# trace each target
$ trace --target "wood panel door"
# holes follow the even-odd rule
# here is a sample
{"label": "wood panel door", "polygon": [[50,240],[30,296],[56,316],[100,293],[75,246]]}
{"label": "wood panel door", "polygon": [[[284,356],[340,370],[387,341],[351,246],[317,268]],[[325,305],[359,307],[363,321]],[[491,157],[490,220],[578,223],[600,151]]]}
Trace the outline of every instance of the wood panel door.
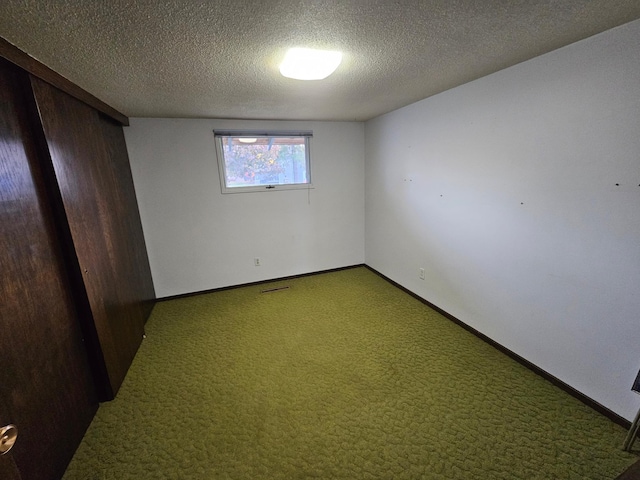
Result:
{"label": "wood panel door", "polygon": [[42,142],[49,158],[67,223],[83,294],[89,307],[95,338],[92,349],[96,354],[92,359],[100,376],[98,382],[102,401],[114,398],[142,341],[145,322],[155,297],[122,127],[107,119],[92,108],[67,94],[32,76],[31,83],[42,128]]}
{"label": "wood panel door", "polygon": [[[14,460],[11,452],[0,456],[0,479],[7,480],[22,480]],[[10,424],[8,415],[9,409],[6,403],[0,397],[0,427]]]}
{"label": "wood panel door", "polygon": [[11,451],[0,459],[0,473],[10,475],[15,464],[23,480],[55,479],[61,477],[97,409],[97,401],[77,312],[59,239],[59,234],[44,176],[33,134],[35,130],[29,114],[28,76],[0,58],[0,361],[0,422],[15,424],[19,430],[17,442]]}

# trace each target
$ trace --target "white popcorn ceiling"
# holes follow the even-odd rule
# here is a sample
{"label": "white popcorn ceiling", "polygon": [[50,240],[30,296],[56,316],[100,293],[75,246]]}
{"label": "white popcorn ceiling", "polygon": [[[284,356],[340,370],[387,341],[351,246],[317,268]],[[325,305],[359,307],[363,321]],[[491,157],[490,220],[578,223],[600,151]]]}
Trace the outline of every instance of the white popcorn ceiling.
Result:
{"label": "white popcorn ceiling", "polygon": [[[128,116],[275,119],[365,120],[470,81],[640,17],[640,0],[264,0],[260,1],[232,0],[205,1],[183,0],[2,0],[0,7],[0,36]],[[277,67],[287,49],[296,46],[344,51],[344,61],[335,74],[322,81],[303,82],[281,77]]]}

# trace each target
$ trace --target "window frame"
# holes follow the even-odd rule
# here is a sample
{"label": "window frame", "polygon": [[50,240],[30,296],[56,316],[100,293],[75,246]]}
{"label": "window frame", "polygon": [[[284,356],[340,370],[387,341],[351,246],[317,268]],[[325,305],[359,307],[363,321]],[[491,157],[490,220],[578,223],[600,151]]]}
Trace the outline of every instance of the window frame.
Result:
{"label": "window frame", "polygon": [[[267,192],[288,190],[313,189],[311,166],[310,141],[313,135],[313,131],[291,131],[269,130],[221,130],[215,129],[214,134],[215,145],[220,181],[221,193],[225,194],[234,193]],[[264,185],[237,186],[233,187],[227,186],[226,164],[224,154],[223,138],[229,137],[240,138],[300,137],[304,138],[306,174],[307,182],[305,183],[272,184]]]}

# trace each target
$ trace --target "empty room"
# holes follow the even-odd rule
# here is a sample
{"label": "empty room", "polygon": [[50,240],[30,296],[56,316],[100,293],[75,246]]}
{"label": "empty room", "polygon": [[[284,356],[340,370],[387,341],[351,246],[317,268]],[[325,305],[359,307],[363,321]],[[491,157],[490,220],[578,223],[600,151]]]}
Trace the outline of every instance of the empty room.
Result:
{"label": "empty room", "polygon": [[504,1],[251,1],[5,0],[0,7],[0,172],[2,279],[0,326],[0,478],[10,480],[93,479],[640,479],[640,356],[640,2],[628,0]]}

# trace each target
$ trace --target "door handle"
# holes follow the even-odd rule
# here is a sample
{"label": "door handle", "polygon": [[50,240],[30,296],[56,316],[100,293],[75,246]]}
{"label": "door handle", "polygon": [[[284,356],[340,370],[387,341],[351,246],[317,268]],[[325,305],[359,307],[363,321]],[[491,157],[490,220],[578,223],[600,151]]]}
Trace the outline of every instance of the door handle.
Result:
{"label": "door handle", "polygon": [[10,424],[0,428],[0,455],[4,455],[11,450],[15,443],[18,435],[18,428],[14,425]]}

